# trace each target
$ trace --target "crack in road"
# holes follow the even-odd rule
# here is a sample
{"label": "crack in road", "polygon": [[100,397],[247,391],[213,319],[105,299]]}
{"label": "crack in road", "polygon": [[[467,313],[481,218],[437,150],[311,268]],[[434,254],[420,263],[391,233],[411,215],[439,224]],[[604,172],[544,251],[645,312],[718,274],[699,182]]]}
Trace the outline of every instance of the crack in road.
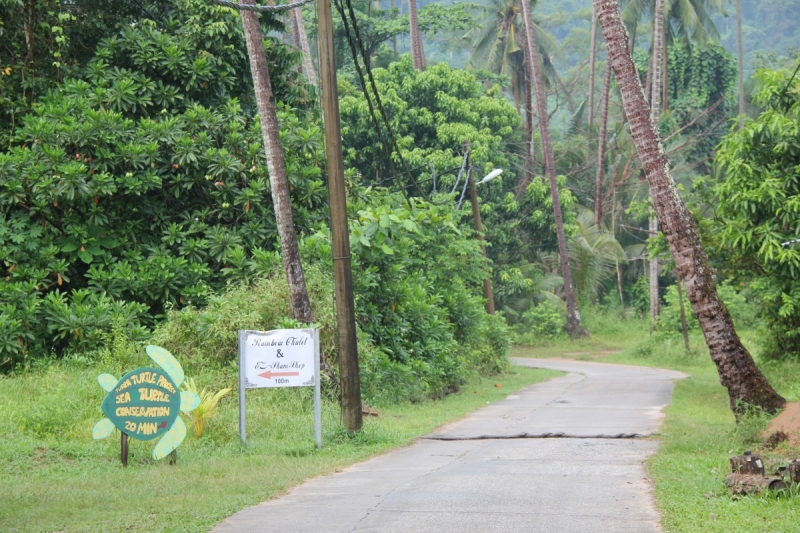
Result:
{"label": "crack in road", "polygon": [[420,476],[418,476],[407,482],[394,488],[382,497],[380,501],[370,508],[367,511],[358,521],[350,531],[349,533],[356,531],[361,523],[370,516],[370,514],[378,510],[379,507],[395,492],[419,480],[434,474],[440,470],[449,466],[455,463],[467,455],[471,450],[467,450],[456,456],[450,461]]}

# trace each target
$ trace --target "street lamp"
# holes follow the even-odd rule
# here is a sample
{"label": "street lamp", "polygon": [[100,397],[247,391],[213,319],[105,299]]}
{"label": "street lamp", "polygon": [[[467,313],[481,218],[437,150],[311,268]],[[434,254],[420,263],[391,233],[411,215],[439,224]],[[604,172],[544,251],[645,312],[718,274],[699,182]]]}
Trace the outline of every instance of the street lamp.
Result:
{"label": "street lamp", "polygon": [[497,177],[501,175],[503,171],[503,169],[495,169],[487,175],[479,182],[476,184],[479,185],[485,183],[486,183]]}

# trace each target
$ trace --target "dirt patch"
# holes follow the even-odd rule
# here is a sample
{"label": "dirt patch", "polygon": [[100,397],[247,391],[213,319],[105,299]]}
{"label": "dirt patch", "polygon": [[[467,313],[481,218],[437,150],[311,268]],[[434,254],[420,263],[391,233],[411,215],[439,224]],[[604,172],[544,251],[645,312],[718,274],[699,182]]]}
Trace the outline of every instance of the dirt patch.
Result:
{"label": "dirt patch", "polygon": [[776,432],[782,431],[788,434],[791,444],[795,446],[800,446],[800,402],[787,403],[783,411],[771,421],[765,434],[770,435]]}

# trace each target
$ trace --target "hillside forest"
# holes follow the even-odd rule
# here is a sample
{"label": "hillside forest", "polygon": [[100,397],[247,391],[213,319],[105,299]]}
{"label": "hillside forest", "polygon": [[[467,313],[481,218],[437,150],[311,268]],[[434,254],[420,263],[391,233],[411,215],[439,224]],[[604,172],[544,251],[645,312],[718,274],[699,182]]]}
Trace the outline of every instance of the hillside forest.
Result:
{"label": "hillside forest", "polygon": [[[617,81],[601,18],[590,0],[476,1],[335,0],[333,29],[363,397],[374,404],[443,396],[458,389],[469,373],[502,371],[511,343],[533,345],[592,334],[581,317],[602,311],[607,318],[647,317],[651,334],[678,335],[702,328],[709,343],[708,316],[694,311],[715,287],[724,305],[715,313],[737,326],[759,330],[765,358],[786,359],[800,357],[800,27],[800,1],[622,0],[620,7],[637,78]],[[274,118],[259,113],[241,13],[207,0],[1,0],[0,19],[0,373],[12,374],[65,358],[97,363],[127,344],[156,342],[178,355],[188,370],[236,365],[236,330],[293,327],[310,322],[321,328],[326,388],[339,386],[326,151],[321,105],[317,14],[314,3],[257,16],[273,94]],[[676,229],[663,218],[650,167],[642,164],[628,98],[639,82],[645,89],[647,107],[669,160],[674,190],[688,209],[685,219],[707,255],[700,269],[713,289],[698,289],[693,270],[675,259]],[[263,132],[276,125],[295,241],[310,307],[299,316],[286,275],[286,219],[274,201],[277,171],[265,153]],[[732,404],[748,395],[730,392]],[[774,409],[775,398],[760,403]]]}

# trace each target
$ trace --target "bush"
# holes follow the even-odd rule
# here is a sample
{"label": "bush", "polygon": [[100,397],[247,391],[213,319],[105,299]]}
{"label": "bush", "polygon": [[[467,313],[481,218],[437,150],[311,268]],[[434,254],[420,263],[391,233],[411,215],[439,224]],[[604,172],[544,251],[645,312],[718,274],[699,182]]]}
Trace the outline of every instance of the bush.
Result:
{"label": "bush", "polygon": [[555,304],[548,301],[544,301],[531,308],[523,314],[521,320],[514,328],[514,341],[516,344],[533,345],[538,344],[557,337],[563,335],[563,327],[565,323],[565,312]]}
{"label": "bush", "polygon": [[[749,329],[757,326],[759,310],[756,297],[748,290],[738,291],[727,282],[722,282],[717,287],[718,294],[727,307],[736,327]],[[676,284],[672,285],[667,288],[665,297],[666,305],[662,306],[661,314],[658,320],[657,328],[661,331],[679,333],[683,331],[680,316],[680,306]],[[682,291],[687,323],[687,327],[690,331],[700,328],[699,323],[692,309],[691,304],[685,291]]]}
{"label": "bush", "polygon": [[[118,34],[101,42],[89,64],[39,100],[17,129],[15,146],[0,155],[0,280],[0,361],[8,369],[25,358],[98,348],[115,317],[131,324],[130,335],[140,337],[139,324],[152,326],[170,305],[199,304],[231,280],[247,280],[268,270],[274,261],[277,236],[259,123],[252,107],[243,106],[235,96],[249,94],[252,88],[230,65],[246,66],[239,16],[191,2],[174,13],[181,19],[158,29],[148,22],[124,26]],[[297,228],[308,231],[325,219],[325,192],[322,177],[322,136],[317,115],[280,105],[279,116]],[[266,41],[277,98],[296,106],[303,104],[303,83],[293,66],[297,56],[270,38]],[[198,10],[211,18],[199,25]]]}

